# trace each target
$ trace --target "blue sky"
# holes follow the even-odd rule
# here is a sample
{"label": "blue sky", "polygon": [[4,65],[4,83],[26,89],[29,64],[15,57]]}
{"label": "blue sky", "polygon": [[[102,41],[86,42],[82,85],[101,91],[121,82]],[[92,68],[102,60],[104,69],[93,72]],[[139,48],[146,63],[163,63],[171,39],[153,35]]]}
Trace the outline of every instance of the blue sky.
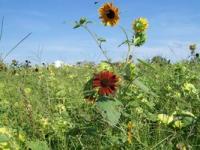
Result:
{"label": "blue sky", "polygon": [[[5,20],[3,38],[0,42],[0,53],[5,53],[30,31],[33,34],[11,54],[7,59],[8,62],[12,59],[22,60],[29,59],[39,64],[40,59],[44,62],[52,62],[56,60],[62,60],[68,63],[85,60],[92,61],[97,61],[104,59],[90,36],[83,29],[73,30],[73,22],[83,16],[84,16],[95,22],[89,27],[100,36],[106,38],[108,42],[104,45],[108,51],[108,55],[114,60],[120,60],[124,58],[126,54],[126,47],[116,48],[124,40],[124,36],[118,27],[112,28],[103,26],[99,20],[97,10],[106,0],[100,0],[99,5],[94,5],[94,0],[0,0],[0,18],[4,16]],[[150,25],[148,32],[148,41],[143,47],[134,49],[134,57],[146,59],[156,55],[160,55],[175,60],[186,58],[189,54],[187,49],[189,43],[200,43],[200,12],[199,8],[200,4],[200,0],[114,0],[114,4],[120,8],[121,15],[120,25],[127,29],[127,31],[131,33],[131,24],[132,20],[140,16],[148,18]],[[173,48],[173,52],[169,50]]]}

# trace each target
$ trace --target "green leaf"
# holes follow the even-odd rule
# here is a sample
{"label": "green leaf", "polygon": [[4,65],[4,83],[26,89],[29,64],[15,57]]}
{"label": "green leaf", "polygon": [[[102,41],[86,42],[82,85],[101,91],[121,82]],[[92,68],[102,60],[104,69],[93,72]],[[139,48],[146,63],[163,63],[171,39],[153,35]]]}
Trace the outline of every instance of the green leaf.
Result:
{"label": "green leaf", "polygon": [[106,42],[106,39],[102,38],[98,38],[98,41],[101,43]]}
{"label": "green leaf", "polygon": [[93,88],[93,85],[92,87],[93,84],[92,85],[93,80],[94,79],[91,79],[88,81],[87,82],[85,85],[83,90],[84,98],[93,97],[94,97],[96,92],[95,91]]}
{"label": "green leaf", "polygon": [[112,126],[115,126],[119,121],[121,115],[122,107],[123,106],[121,102],[116,100],[103,100],[105,101],[101,101],[97,102],[97,108],[100,112],[103,117],[106,121],[107,122]]}
{"label": "green leaf", "polygon": [[32,141],[27,144],[27,149],[36,150],[51,150],[47,147],[49,146],[45,143],[47,142],[41,141]]}
{"label": "green leaf", "polygon": [[173,121],[174,125],[176,121],[182,122],[181,123],[181,128],[184,127],[190,126],[191,125],[195,123],[196,123],[197,117],[191,113],[187,111],[181,111],[179,112],[175,112],[173,113],[174,119],[174,123]]}
{"label": "green leaf", "polygon": [[9,141],[9,137],[3,134],[1,134],[0,137],[0,143],[3,142],[8,142]]}
{"label": "green leaf", "polygon": [[145,85],[140,81],[136,79],[133,81],[133,85],[134,83],[135,85],[146,93],[151,94],[153,96],[158,97],[158,95],[157,95],[153,92]]}
{"label": "green leaf", "polygon": [[81,17],[79,21],[75,21],[75,26],[72,28],[75,29],[88,24],[93,22],[87,20],[87,18],[82,17],[82,19]]}
{"label": "green leaf", "polygon": [[82,25],[79,24],[76,24],[73,28],[74,29],[78,28]]}
{"label": "green leaf", "polygon": [[86,18],[81,18],[79,22],[81,26],[82,25],[84,24],[88,21],[87,20]]}
{"label": "green leaf", "polygon": [[146,41],[147,39],[146,33],[142,32],[143,33],[136,33],[133,39],[133,41],[132,41],[135,46],[138,47],[142,46]]}

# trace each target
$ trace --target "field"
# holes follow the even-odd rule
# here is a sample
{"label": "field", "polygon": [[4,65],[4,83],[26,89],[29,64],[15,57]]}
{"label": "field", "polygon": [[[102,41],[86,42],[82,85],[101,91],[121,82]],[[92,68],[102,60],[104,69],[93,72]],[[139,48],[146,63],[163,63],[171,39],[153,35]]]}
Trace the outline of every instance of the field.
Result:
{"label": "field", "polygon": [[[183,150],[200,148],[200,126],[199,122],[200,106],[200,88],[199,90],[200,82],[199,62],[185,61],[173,64],[161,61],[152,63],[141,61],[134,66],[134,80],[128,84],[128,88],[120,87],[120,91],[114,99],[106,100],[101,99],[96,102],[90,99],[85,99],[84,92],[86,82],[100,69],[104,68],[109,66],[104,62],[97,66],[88,64],[69,66],[64,66],[60,68],[56,68],[52,65],[31,67],[26,64],[22,65],[13,64],[1,67],[0,78],[0,149],[25,149],[40,150],[53,149],[57,150],[68,149],[167,149],[176,149]],[[124,68],[123,64],[117,66],[117,72]],[[129,81],[120,81],[122,85]]]}
{"label": "field", "polygon": [[[174,2],[170,3],[160,2],[152,3],[148,1],[144,2],[115,2],[96,0],[92,6],[84,1],[71,2],[67,1],[45,2],[40,1],[15,3],[6,1],[1,1],[7,8],[2,10],[12,22],[10,27],[2,16],[0,31],[0,70],[0,150],[200,150],[200,61],[198,41],[199,26],[198,12],[194,12],[197,4],[190,2],[190,7],[184,2]],[[45,42],[48,50],[46,54],[47,60],[43,63],[42,53],[43,47],[39,47],[36,55],[37,64],[30,59],[23,61],[38,42]],[[154,36],[146,47],[149,51],[142,54],[144,59],[139,59],[136,49],[145,45],[149,35]],[[26,36],[17,42],[12,37],[27,32]],[[90,42],[79,30],[84,30],[94,43]],[[161,49],[170,48],[170,57],[160,57],[169,53]],[[174,41],[179,53],[168,45]],[[59,60],[63,58],[67,61],[74,61],[73,66]],[[5,32],[5,37],[10,37],[10,41],[4,41],[4,28],[10,32]],[[101,35],[104,31],[109,38],[108,40]],[[20,52],[17,48],[27,42]],[[138,17],[138,12],[148,17]],[[67,16],[67,21],[62,21],[63,15]],[[16,42],[14,46],[10,48],[11,41]],[[181,60],[175,55],[181,53]],[[190,46],[186,41],[194,41]],[[89,17],[79,16],[87,13]],[[95,56],[89,60],[83,56],[88,57]],[[154,47],[161,50],[153,51]],[[70,24],[70,29],[66,29],[68,24]],[[17,50],[16,55],[10,55]],[[100,51],[101,55],[97,54],[96,50]],[[82,62],[75,62],[78,60],[86,60]],[[119,59],[117,55],[124,56]],[[75,21],[71,24],[72,17]],[[118,5],[122,4],[122,10]],[[119,36],[123,35],[123,41]],[[56,58],[60,59],[52,63]],[[35,10],[31,9],[34,4]],[[123,27],[120,22],[125,23]],[[187,47],[188,52],[184,53]],[[147,29],[152,29],[150,33]],[[151,56],[153,52],[157,53]],[[77,40],[75,35],[77,32]]]}

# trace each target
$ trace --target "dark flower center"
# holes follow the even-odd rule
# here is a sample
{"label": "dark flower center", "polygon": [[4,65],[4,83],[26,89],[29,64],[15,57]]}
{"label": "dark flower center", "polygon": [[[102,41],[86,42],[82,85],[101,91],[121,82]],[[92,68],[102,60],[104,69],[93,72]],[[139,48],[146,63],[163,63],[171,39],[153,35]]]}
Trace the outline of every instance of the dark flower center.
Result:
{"label": "dark flower center", "polygon": [[108,87],[109,85],[109,80],[105,79],[101,80],[101,83],[102,87]]}
{"label": "dark flower center", "polygon": [[111,10],[106,11],[106,16],[110,19],[114,19],[115,17],[115,12],[114,11],[110,9]]}

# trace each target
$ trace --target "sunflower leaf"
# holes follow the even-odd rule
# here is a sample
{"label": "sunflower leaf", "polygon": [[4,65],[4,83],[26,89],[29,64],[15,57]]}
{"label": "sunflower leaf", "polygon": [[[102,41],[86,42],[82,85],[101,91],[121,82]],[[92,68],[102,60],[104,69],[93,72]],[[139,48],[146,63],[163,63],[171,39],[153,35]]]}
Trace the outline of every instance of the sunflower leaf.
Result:
{"label": "sunflower leaf", "polygon": [[79,22],[80,24],[81,25],[85,24],[87,22],[87,18],[81,18]]}
{"label": "sunflower leaf", "polygon": [[73,28],[74,29],[76,29],[80,27],[81,25],[80,24],[76,24]]}
{"label": "sunflower leaf", "polygon": [[102,38],[98,38],[98,41],[101,43],[106,42],[106,39]]}
{"label": "sunflower leaf", "polygon": [[113,100],[104,100],[102,101],[98,101],[97,104],[97,108],[100,112],[105,121],[109,123],[109,125],[114,126],[118,123],[121,115],[122,109],[122,104],[121,102],[116,100],[117,101]]}
{"label": "sunflower leaf", "polygon": [[90,21],[88,21],[87,18],[82,17],[82,19],[81,17],[79,21],[75,21],[75,26],[72,28],[75,29],[88,24],[92,22]]}

